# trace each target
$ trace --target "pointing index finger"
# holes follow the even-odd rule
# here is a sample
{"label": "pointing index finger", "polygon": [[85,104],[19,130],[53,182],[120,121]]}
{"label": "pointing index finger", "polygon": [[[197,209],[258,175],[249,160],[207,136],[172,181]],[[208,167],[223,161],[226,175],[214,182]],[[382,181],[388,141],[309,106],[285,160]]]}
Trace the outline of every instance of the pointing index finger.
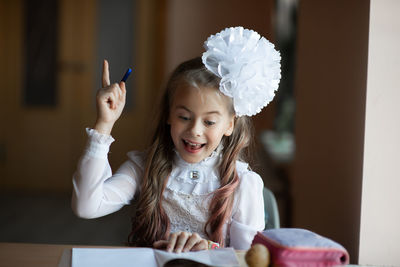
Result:
{"label": "pointing index finger", "polygon": [[103,65],[102,82],[102,86],[103,88],[108,86],[110,85],[109,70],[109,65],[107,60],[105,60],[103,61]]}

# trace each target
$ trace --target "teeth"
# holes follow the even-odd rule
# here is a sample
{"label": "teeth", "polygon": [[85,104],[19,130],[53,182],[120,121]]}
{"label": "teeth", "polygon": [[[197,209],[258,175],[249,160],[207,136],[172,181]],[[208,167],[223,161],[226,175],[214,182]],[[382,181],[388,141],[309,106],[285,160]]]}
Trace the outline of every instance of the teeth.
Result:
{"label": "teeth", "polygon": [[185,141],[186,143],[191,146],[192,149],[199,148],[203,145],[200,144],[195,144],[190,142],[186,140]]}

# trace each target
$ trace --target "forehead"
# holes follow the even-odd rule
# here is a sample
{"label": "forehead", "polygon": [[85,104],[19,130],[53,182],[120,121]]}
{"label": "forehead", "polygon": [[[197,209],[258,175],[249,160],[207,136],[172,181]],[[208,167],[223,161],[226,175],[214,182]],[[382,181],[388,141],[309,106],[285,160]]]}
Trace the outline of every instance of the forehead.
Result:
{"label": "forehead", "polygon": [[205,112],[218,111],[222,113],[229,113],[232,103],[230,98],[221,93],[217,88],[204,86],[195,87],[187,84],[188,83],[182,83],[177,87],[172,100],[172,109],[177,108],[183,106],[190,110],[194,112]]}

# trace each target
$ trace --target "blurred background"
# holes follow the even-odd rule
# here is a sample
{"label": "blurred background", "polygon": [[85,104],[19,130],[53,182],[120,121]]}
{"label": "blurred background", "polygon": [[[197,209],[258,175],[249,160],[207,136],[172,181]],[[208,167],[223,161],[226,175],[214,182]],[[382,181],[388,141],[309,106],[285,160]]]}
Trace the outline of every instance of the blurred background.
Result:
{"label": "blurred background", "polygon": [[123,245],[130,230],[129,206],[107,217],[91,220],[76,219],[70,208],[71,180],[77,162],[86,142],[85,127],[93,127],[95,119],[95,94],[101,83],[101,62],[105,58],[110,61],[111,81],[119,81],[127,68],[132,66],[133,74],[127,82],[128,98],[125,111],[113,130],[114,143],[109,156],[112,167],[116,169],[126,158],[126,151],[144,149],[147,143],[157,97],[169,74],[175,66],[184,60],[201,55],[203,42],[211,35],[227,27],[241,26],[255,30],[275,44],[282,56],[282,78],[276,98],[263,112],[254,117],[257,147],[254,169],[263,177],[265,186],[274,192],[278,202],[282,227],[304,227],[331,238],[344,245],[350,251],[352,262],[357,259],[362,172],[368,41],[369,1],[235,0],[44,0],[0,0],[0,84],[2,100],[0,107],[1,130],[0,135],[0,242],[24,242],[113,245]]}

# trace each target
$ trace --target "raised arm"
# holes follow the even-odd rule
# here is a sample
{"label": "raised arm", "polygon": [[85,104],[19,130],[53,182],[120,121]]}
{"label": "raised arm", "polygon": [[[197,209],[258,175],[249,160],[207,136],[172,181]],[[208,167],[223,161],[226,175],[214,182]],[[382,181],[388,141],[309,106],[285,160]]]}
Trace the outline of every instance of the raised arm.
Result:
{"label": "raised arm", "polygon": [[141,177],[141,169],[134,156],[120,167],[117,172],[113,174],[107,158],[110,145],[114,140],[110,135],[113,125],[120,116],[124,107],[126,90],[125,89],[125,82],[115,83],[110,86],[108,63],[105,59],[103,66],[103,71],[102,80],[103,88],[99,89],[97,96],[97,117],[94,129],[87,129],[88,141],[83,154],[78,163],[77,169],[73,177],[73,185],[72,208],[77,215],[84,218],[94,218],[106,215],[120,209],[123,205],[128,204],[133,197],[136,191],[138,178]]}

